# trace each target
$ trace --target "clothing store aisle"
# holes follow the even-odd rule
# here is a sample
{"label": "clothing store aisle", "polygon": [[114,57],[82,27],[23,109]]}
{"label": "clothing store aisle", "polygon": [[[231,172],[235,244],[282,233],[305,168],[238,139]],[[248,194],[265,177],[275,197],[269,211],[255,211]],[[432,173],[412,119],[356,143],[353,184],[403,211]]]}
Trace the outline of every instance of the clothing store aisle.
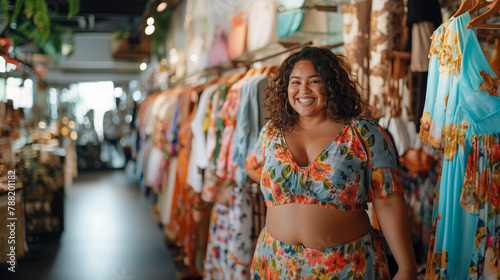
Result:
{"label": "clothing store aisle", "polygon": [[17,272],[5,274],[6,270],[0,271],[0,279],[90,280],[141,280],[174,279],[177,272],[170,253],[165,247],[163,234],[149,210],[150,203],[140,190],[135,179],[131,178],[127,171],[114,171],[100,171],[80,173],[73,186],[66,189],[65,198],[65,228],[59,243],[30,246],[30,251],[25,259],[20,261]]}

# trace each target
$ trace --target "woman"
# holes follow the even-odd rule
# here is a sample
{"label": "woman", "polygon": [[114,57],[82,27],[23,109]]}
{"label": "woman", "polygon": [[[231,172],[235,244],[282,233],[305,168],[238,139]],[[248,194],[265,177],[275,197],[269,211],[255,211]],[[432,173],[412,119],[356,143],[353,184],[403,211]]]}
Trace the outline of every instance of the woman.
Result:
{"label": "woman", "polygon": [[270,120],[260,132],[259,140],[247,159],[246,168],[250,177],[261,184],[261,190],[267,205],[266,224],[259,237],[252,264],[252,279],[389,279],[387,259],[383,244],[374,233],[366,210],[366,202],[372,201],[382,230],[399,267],[394,279],[416,279],[416,264],[409,229],[409,225],[401,180],[397,171],[397,157],[387,136],[375,121],[358,116],[363,108],[361,98],[349,76],[350,69],[341,59],[328,50],[314,47],[305,47],[300,51],[289,56],[280,67],[267,93],[268,109],[270,113]]}

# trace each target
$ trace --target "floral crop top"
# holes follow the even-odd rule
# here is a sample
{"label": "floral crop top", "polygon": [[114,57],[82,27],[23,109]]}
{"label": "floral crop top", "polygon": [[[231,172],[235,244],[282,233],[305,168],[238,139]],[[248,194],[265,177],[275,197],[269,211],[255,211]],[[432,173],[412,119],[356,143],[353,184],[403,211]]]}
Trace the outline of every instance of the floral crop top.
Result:
{"label": "floral crop top", "polygon": [[367,209],[367,203],[376,198],[386,198],[392,191],[405,192],[397,168],[397,158],[393,147],[385,131],[373,120],[361,117],[357,117],[349,121],[334,140],[322,151],[310,165],[303,170],[297,165],[286,143],[282,132],[269,121],[262,129],[257,142],[247,158],[246,163],[247,170],[255,170],[257,176],[261,178],[260,186],[267,206],[272,206],[290,203],[315,204],[328,208],[354,211]]}

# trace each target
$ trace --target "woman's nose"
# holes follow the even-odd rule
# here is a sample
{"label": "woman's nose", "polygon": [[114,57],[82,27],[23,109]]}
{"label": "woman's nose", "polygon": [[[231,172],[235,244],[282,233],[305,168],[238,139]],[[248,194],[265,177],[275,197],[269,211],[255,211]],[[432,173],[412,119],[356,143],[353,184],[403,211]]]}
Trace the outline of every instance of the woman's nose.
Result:
{"label": "woman's nose", "polygon": [[300,86],[299,91],[302,93],[308,93],[310,91],[307,83],[302,83]]}

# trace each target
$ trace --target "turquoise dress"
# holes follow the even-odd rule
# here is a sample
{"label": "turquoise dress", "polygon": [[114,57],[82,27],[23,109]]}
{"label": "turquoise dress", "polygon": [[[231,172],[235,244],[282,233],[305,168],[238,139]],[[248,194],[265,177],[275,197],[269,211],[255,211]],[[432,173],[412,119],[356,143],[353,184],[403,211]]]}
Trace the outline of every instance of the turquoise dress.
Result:
{"label": "turquoise dress", "polygon": [[471,18],[468,12],[456,18],[450,19],[436,30],[431,38],[429,77],[424,113],[421,119],[421,127],[419,137],[423,143],[443,151],[443,163],[436,191],[436,198],[433,214],[433,227],[427,264],[426,279],[495,279],[499,276],[500,232],[500,153],[499,148],[500,126],[500,101],[498,89],[500,81],[495,75],[483,54],[474,30],[465,27]]}

